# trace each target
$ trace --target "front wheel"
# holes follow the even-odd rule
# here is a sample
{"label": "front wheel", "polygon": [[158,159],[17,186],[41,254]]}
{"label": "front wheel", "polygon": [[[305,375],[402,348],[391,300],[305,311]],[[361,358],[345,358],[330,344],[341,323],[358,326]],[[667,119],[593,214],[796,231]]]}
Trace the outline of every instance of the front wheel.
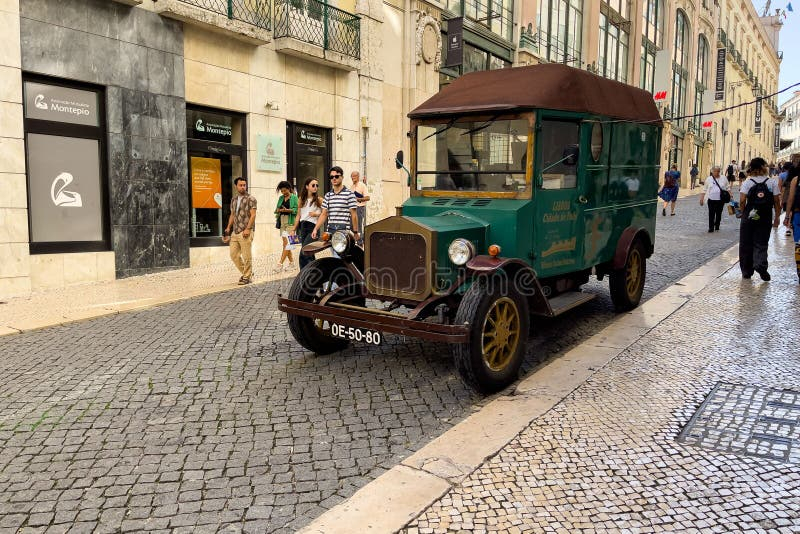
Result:
{"label": "front wheel", "polygon": [[[288,299],[312,303],[317,303],[333,288],[350,284],[354,282],[354,278],[342,260],[337,258],[321,258],[310,263],[301,270],[292,283],[288,295]],[[287,313],[287,320],[290,331],[297,341],[305,348],[315,353],[323,355],[342,350],[348,346],[349,342],[345,340],[331,336],[330,331],[330,324],[326,321]]]}
{"label": "front wheel", "polygon": [[529,313],[526,299],[512,289],[504,289],[503,283],[492,283],[496,279],[476,280],[464,296],[460,304],[456,315],[455,324],[469,323],[470,327],[470,337],[468,343],[452,344],[451,349],[455,364],[462,378],[470,386],[481,393],[491,393],[501,390],[515,381],[524,357],[524,352],[529,325]]}
{"label": "front wheel", "polygon": [[635,241],[628,252],[625,265],[621,268],[613,270],[610,274],[609,283],[611,297],[615,310],[619,312],[629,311],[638,306],[643,292],[646,275],[646,261],[644,247],[640,241]]}

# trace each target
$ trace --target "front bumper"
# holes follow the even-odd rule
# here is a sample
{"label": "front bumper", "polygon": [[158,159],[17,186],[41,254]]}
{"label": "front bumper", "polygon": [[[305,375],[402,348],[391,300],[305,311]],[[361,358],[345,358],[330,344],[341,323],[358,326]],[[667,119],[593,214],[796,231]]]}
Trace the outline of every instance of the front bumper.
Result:
{"label": "front bumper", "polygon": [[377,313],[369,308],[364,308],[351,306],[345,307],[315,304],[279,297],[278,302],[278,309],[284,313],[298,315],[327,321],[342,325],[362,328],[428,340],[450,343],[464,343],[468,341],[470,332],[469,325],[444,325],[407,319],[398,314],[390,314],[386,312]]}

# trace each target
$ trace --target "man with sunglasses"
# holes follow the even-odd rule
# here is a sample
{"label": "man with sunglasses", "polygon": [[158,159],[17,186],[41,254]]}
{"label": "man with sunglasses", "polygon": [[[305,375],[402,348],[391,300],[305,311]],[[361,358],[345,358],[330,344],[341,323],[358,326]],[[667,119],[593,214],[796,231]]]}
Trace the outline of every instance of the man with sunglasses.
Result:
{"label": "man with sunglasses", "polygon": [[[343,185],[343,171],[341,167],[335,166],[329,170],[329,177],[331,181],[331,190],[325,194],[322,205],[322,211],[311,235],[313,239],[318,239],[319,230],[327,221],[327,230],[330,234],[338,230],[352,230],[356,240],[360,240],[358,229],[357,201],[354,193]],[[333,256],[339,257],[334,251]]]}

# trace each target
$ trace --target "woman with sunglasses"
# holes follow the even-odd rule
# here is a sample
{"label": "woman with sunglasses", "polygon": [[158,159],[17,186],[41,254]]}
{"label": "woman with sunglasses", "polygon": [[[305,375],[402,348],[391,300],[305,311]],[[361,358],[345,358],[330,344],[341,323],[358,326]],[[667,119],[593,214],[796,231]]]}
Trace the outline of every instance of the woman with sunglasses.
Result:
{"label": "woman with sunglasses", "polygon": [[[299,198],[300,212],[300,216],[296,220],[291,230],[291,234],[296,234],[300,239],[301,247],[313,241],[311,234],[322,211],[322,201],[318,194],[319,184],[318,180],[313,177],[308,177],[305,181]],[[313,261],[315,257],[304,255],[301,250],[299,253],[299,264],[301,269]]]}

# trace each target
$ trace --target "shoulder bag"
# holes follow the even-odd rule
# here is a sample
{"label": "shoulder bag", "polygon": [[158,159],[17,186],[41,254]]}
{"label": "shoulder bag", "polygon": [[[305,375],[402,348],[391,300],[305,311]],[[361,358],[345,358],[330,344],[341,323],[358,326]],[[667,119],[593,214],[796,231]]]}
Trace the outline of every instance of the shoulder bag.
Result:
{"label": "shoulder bag", "polygon": [[720,191],[720,200],[724,203],[729,203],[731,200],[731,195],[729,191],[725,190],[723,190],[715,178],[712,177],[712,178],[719,189]]}

